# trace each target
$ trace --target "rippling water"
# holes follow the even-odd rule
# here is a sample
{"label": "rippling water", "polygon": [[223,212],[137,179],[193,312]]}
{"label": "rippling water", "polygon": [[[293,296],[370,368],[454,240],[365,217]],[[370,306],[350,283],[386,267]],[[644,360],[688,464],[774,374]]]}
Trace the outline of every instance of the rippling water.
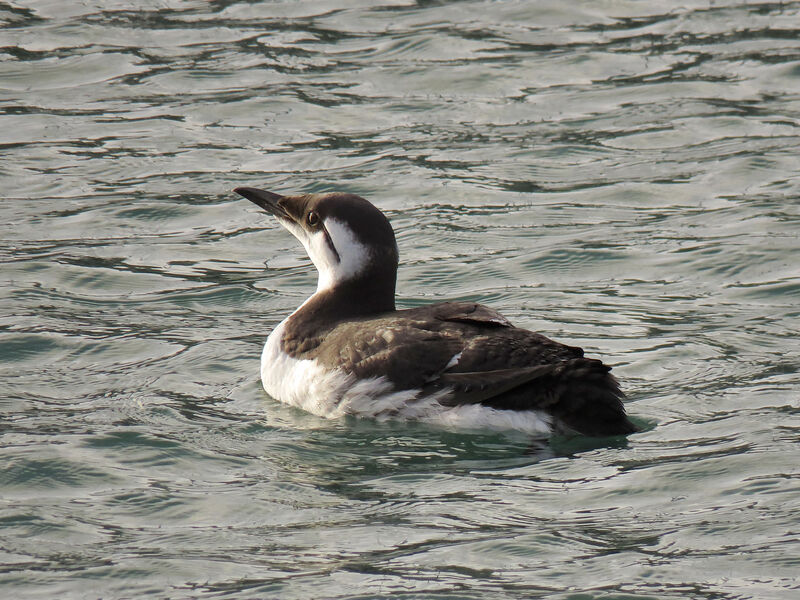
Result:
{"label": "rippling water", "polygon": [[[800,365],[800,2],[385,2],[108,1],[0,0],[0,141],[1,237],[0,595],[7,598],[708,598],[797,598],[800,572],[798,369]],[[400,306],[458,297],[490,303],[515,322],[599,354],[612,364],[630,396],[629,412],[648,429],[619,444],[559,439],[536,451],[518,437],[456,433],[412,424],[321,420],[274,403],[258,386],[258,355],[268,331],[312,291],[316,275],[294,240],[230,189],[238,185],[262,186],[281,193],[339,190],[366,195],[390,215],[401,246]]]}

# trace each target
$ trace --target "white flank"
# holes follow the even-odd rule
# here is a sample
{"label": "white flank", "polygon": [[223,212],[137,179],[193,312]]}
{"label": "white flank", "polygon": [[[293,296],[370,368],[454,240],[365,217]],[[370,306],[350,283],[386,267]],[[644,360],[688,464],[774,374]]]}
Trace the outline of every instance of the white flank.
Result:
{"label": "white flank", "polygon": [[546,436],[552,432],[553,424],[551,416],[541,411],[520,411],[498,410],[477,404],[451,407],[444,406],[438,401],[450,395],[450,390],[446,389],[431,395],[420,396],[420,389],[395,391],[391,383],[384,377],[359,380],[352,375],[337,369],[329,370],[311,360],[291,358],[279,348],[285,320],[270,334],[264,347],[261,360],[261,377],[264,390],[275,399],[324,418],[336,418],[347,415],[379,419],[416,420],[458,429],[516,430],[534,436]]}

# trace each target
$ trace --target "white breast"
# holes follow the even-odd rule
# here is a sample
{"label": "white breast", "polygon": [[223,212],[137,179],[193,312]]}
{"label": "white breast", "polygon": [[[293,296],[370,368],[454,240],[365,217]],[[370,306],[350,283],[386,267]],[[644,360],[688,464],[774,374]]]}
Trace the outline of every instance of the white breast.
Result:
{"label": "white breast", "polygon": [[444,406],[438,401],[450,395],[449,388],[433,394],[421,395],[421,389],[395,391],[390,381],[384,377],[359,379],[338,369],[328,369],[312,360],[292,358],[281,350],[280,344],[286,319],[268,337],[261,356],[261,379],[265,391],[275,399],[324,418],[336,418],[348,415],[379,419],[418,420],[457,429],[517,430],[535,436],[549,435],[552,431],[552,417],[541,411],[519,411],[497,410],[477,404],[451,407]]}

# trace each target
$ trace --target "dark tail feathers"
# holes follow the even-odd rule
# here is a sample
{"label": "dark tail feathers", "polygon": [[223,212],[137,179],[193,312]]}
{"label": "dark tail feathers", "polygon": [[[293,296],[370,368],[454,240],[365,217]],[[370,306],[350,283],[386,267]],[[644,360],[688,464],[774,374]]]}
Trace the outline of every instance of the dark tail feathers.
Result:
{"label": "dark tail feathers", "polygon": [[559,364],[553,372],[553,387],[550,395],[551,403],[546,409],[562,423],[571,429],[588,436],[605,436],[631,434],[637,431],[636,426],[627,418],[623,404],[624,395],[615,377],[610,374],[610,368],[597,359],[576,358]]}

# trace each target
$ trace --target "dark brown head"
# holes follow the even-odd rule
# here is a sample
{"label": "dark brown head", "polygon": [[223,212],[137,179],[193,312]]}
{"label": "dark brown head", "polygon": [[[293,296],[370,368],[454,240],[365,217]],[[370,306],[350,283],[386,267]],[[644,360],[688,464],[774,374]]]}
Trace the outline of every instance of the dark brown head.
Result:
{"label": "dark brown head", "polygon": [[278,218],[279,223],[301,241],[319,273],[317,291],[333,289],[347,282],[361,280],[373,288],[376,284],[388,286],[391,282],[391,292],[393,297],[398,260],[398,252],[394,233],[388,220],[374,205],[359,196],[341,193],[313,194],[294,196],[282,196],[254,188],[241,187],[233,190]]}

